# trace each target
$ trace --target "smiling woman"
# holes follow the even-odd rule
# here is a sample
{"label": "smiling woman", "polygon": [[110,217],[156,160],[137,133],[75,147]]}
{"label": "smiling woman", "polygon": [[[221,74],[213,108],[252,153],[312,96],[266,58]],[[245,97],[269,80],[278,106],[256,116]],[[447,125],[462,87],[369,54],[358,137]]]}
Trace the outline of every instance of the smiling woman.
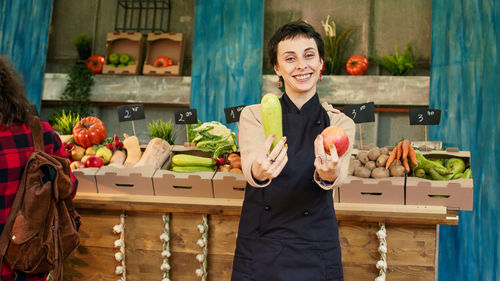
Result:
{"label": "smiling woman", "polygon": [[337,223],[333,206],[333,190],[340,185],[347,174],[349,157],[338,156],[336,149],[327,155],[324,148],[321,133],[328,126],[337,126],[344,130],[349,138],[349,145],[344,155],[350,155],[354,138],[355,127],[352,119],[327,104],[321,105],[315,88],[323,65],[324,48],[321,36],[307,23],[299,21],[286,24],[277,30],[270,40],[268,47],[270,60],[276,73],[284,84],[285,92],[281,97],[277,106],[281,107],[281,121],[273,120],[282,124],[283,137],[272,134],[266,138],[263,119],[265,100],[259,104],[247,106],[241,113],[239,125],[239,139],[242,167],[247,183],[239,227],[233,264],[232,281],[256,281],[279,280],[295,281],[312,280],[343,280],[343,273]]}

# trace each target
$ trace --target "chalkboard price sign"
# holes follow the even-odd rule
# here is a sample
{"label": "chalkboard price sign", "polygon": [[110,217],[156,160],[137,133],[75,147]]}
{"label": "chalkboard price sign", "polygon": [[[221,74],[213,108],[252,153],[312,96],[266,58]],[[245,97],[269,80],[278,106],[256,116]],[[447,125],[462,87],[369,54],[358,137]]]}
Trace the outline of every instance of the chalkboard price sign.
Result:
{"label": "chalkboard price sign", "polygon": [[421,108],[412,108],[414,109],[410,109],[410,125],[437,125],[441,122],[440,121],[441,110],[437,109]]}
{"label": "chalkboard price sign", "polygon": [[174,114],[175,120],[175,124],[194,124],[198,122],[197,114],[197,110],[195,109],[189,109],[187,110],[180,110],[175,112]]}
{"label": "chalkboard price sign", "polygon": [[227,108],[224,109],[226,120],[227,123],[230,124],[228,123],[238,122],[240,117],[241,112],[245,107],[245,105],[241,105],[239,106]]}
{"label": "chalkboard price sign", "polygon": [[345,105],[344,108],[344,114],[345,114],[352,119],[356,123],[360,123],[373,122],[375,121],[374,104],[373,102],[368,102],[370,103],[366,103],[354,105]]}
{"label": "chalkboard price sign", "polygon": [[118,114],[119,122],[127,121],[131,121],[145,119],[144,107],[143,104],[133,104],[131,105],[127,105],[119,106],[117,110]]}

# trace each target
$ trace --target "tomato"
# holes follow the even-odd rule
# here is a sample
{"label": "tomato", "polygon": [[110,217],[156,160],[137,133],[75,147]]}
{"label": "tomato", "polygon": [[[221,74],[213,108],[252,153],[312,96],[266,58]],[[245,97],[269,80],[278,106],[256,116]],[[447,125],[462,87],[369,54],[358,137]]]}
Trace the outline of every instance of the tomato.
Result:
{"label": "tomato", "polygon": [[158,56],[154,61],[153,66],[156,67],[167,67],[173,65],[173,60],[166,56]]}
{"label": "tomato", "polygon": [[88,58],[87,67],[90,70],[95,74],[101,74],[105,60],[104,56],[94,55]]}
{"label": "tomato", "polygon": [[93,145],[99,144],[104,141],[107,136],[106,128],[101,120],[96,117],[90,116],[84,118],[77,123],[73,129],[73,133],[74,141],[81,146],[85,148],[89,147]]}
{"label": "tomato", "polygon": [[352,55],[347,62],[346,67],[347,72],[352,75],[363,75],[367,70],[369,66],[369,62],[367,58],[361,55]]}

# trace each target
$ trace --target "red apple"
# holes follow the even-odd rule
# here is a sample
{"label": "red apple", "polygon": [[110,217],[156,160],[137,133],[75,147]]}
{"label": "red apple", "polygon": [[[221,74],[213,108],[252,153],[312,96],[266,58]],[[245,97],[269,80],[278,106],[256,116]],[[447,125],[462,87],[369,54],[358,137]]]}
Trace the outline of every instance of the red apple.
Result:
{"label": "red apple", "polygon": [[333,126],[328,126],[330,127],[325,128],[321,134],[323,138],[324,149],[326,153],[330,154],[330,146],[335,145],[337,152],[339,157],[343,155],[347,150],[349,146],[349,140],[346,134],[341,128]]}
{"label": "red apple", "polygon": [[83,162],[79,161],[74,161],[72,162],[71,162],[70,166],[71,170],[73,170],[85,168],[85,164]]}
{"label": "red apple", "polygon": [[104,165],[104,162],[102,158],[98,156],[89,156],[86,160],[86,164],[85,162],[86,167],[96,167],[98,168]]}

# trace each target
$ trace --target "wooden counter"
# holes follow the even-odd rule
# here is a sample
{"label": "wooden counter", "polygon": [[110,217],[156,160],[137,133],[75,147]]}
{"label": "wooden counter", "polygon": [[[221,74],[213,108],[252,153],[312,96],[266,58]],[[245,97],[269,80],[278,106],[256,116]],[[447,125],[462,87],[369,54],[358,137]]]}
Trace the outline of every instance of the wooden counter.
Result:
{"label": "wooden counter", "polygon": [[[125,238],[127,261],[127,280],[162,280],[162,274],[160,269],[162,244],[159,238],[163,230],[162,214],[171,213],[170,231],[172,256],[169,261],[172,266],[171,280],[176,281],[201,280],[195,275],[195,271],[200,265],[195,257],[202,250],[196,243],[201,236],[196,225],[201,223],[202,214],[209,214],[208,264],[209,280],[216,281],[230,280],[233,256],[242,200],[232,199],[115,195],[79,193],[75,199],[75,205],[82,216],[81,245],[77,250],[65,263],[64,272],[65,280],[117,280],[119,276],[113,274],[118,263],[114,257],[114,241],[120,237],[112,232],[112,227],[120,222],[120,215],[125,213]],[[434,280],[436,267],[437,231],[437,224],[458,225],[458,211],[447,211],[445,207],[335,203],[335,207],[338,221],[345,279],[347,281],[372,280],[379,275],[375,265],[379,258],[378,248],[379,243],[375,233],[379,230],[379,222],[386,223],[388,252],[387,257],[388,268],[387,279],[392,280]]]}

